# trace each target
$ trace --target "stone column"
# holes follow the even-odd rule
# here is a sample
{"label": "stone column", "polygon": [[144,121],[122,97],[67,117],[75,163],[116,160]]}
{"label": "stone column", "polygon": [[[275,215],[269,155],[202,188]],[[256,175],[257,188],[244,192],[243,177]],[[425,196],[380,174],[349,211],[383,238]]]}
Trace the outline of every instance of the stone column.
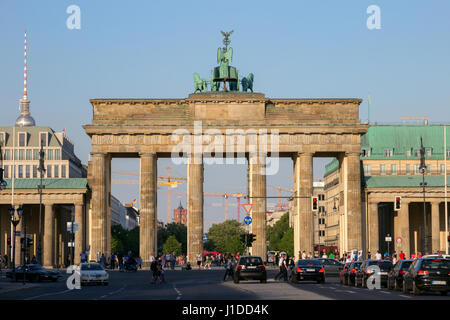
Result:
{"label": "stone column", "polygon": [[[21,250],[21,237],[19,236],[15,236],[15,260],[16,266],[22,264],[23,260],[23,256]],[[24,234],[23,225],[24,214],[22,214],[22,216],[19,222],[16,227],[16,231],[18,231],[22,234]],[[15,205],[16,212],[15,215],[15,219],[17,219],[18,218],[17,213],[17,209],[20,207],[17,205]]]}
{"label": "stone column", "polygon": [[402,205],[398,214],[398,221],[399,225],[398,229],[400,233],[399,235],[402,239],[400,247],[396,246],[397,256],[402,250],[408,259],[410,256],[410,234],[409,211],[409,202],[406,202],[405,199],[402,199]]}
{"label": "stone column", "polygon": [[91,231],[92,239],[90,239],[91,243],[90,254],[89,260],[97,260],[97,252],[101,256],[102,253],[107,253],[107,230],[108,225],[107,221],[108,209],[108,189],[106,184],[107,180],[107,153],[92,153],[93,158],[92,165],[88,170],[92,170],[91,179],[92,183],[91,187],[92,191],[92,220]]}
{"label": "stone column", "polygon": [[432,202],[431,205],[431,231],[432,235],[431,252],[432,253],[440,251],[440,221],[439,202]]}
{"label": "stone column", "polygon": [[305,251],[307,255],[311,252],[311,254],[314,254],[313,241],[313,221],[312,204],[313,182],[313,160],[312,153],[300,153],[299,156],[300,160],[299,179],[299,189],[300,193],[299,204],[300,209],[299,216],[299,227],[300,239],[299,241],[300,251]]}
{"label": "stone column", "polygon": [[362,222],[361,199],[361,180],[360,157],[360,153],[346,153],[345,157],[347,158],[346,171],[346,190],[345,190],[347,202],[346,208],[347,212],[347,245],[349,250],[355,249],[362,250]]}
{"label": "stone column", "polygon": [[85,229],[83,218],[83,203],[75,203],[75,222],[78,223],[78,229],[75,233],[75,247],[74,260],[75,264],[79,264],[81,262],[81,258],[80,255],[84,248],[84,227]]}
{"label": "stone column", "polygon": [[376,253],[379,248],[379,225],[378,206],[378,202],[370,202],[369,200],[369,212],[368,216],[369,220],[368,222],[369,226],[369,250],[371,253],[372,257],[374,257]]}
{"label": "stone column", "polygon": [[157,157],[155,153],[141,153],[140,156],[140,255],[143,261],[143,267],[147,269],[150,265],[150,255],[156,256],[157,247],[157,243],[155,240],[155,235],[157,232],[157,198],[156,194],[157,164]]}
{"label": "stone column", "polygon": [[54,260],[54,241],[55,229],[54,220],[55,216],[54,209],[54,205],[50,203],[45,203],[44,223],[43,234],[43,266],[45,267],[52,268]]}
{"label": "stone column", "polygon": [[203,253],[203,184],[204,180],[203,175],[203,163],[201,155],[193,155],[189,160],[187,167],[187,200],[188,204],[187,217],[187,234],[188,232],[187,247],[188,251],[187,255],[187,259],[192,265],[196,264],[197,255]]}
{"label": "stone column", "polygon": [[296,258],[300,258],[300,228],[299,222],[300,216],[300,200],[297,196],[300,194],[300,158],[296,153],[293,157],[294,167],[293,165],[294,171],[294,198],[292,202],[293,206],[294,206],[293,210],[294,240],[294,255]]}
{"label": "stone column", "polygon": [[253,203],[251,214],[252,220],[251,229],[251,233],[255,234],[255,240],[250,248],[252,255],[259,256],[265,261],[266,257],[266,197],[266,154],[254,153],[256,154],[250,154],[249,159],[249,168],[248,172],[249,176],[249,203]]}

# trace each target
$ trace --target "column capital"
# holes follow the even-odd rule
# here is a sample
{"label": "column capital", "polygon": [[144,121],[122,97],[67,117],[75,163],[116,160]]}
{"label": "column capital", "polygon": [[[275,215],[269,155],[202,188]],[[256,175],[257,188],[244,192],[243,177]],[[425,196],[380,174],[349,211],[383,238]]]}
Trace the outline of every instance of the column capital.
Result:
{"label": "column capital", "polygon": [[313,154],[313,152],[306,151],[304,152],[298,152],[296,153],[297,157],[313,157],[314,152]]}
{"label": "column capital", "polygon": [[84,203],[82,202],[74,202],[73,204],[75,207],[80,206],[84,206]]}
{"label": "column capital", "polygon": [[92,157],[105,157],[106,159],[107,153],[103,152],[102,152],[92,152],[90,153]]}
{"label": "column capital", "polygon": [[139,157],[156,157],[156,153],[154,152],[140,152],[139,155]]}
{"label": "column capital", "polygon": [[356,156],[356,157],[360,157],[360,156],[362,152],[360,151],[347,151],[344,153],[345,157]]}

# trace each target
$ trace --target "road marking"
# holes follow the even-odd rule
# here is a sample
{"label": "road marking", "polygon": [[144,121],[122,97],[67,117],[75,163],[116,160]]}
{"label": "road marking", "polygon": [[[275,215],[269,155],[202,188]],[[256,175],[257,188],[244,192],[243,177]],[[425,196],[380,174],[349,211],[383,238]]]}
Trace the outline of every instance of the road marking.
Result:
{"label": "road marking", "polygon": [[69,292],[73,290],[67,289],[67,290],[59,292],[49,293],[44,294],[32,297],[26,298],[23,300],[31,300],[46,296],[57,295],[63,294]]}
{"label": "road marking", "polygon": [[173,286],[173,287],[177,294],[177,296],[176,300],[180,300],[182,295],[182,294],[176,287],[174,283]]}
{"label": "road marking", "polygon": [[100,299],[107,298],[109,296],[111,296],[118,293],[122,291],[126,288],[126,285],[124,285],[124,286],[117,290],[106,294],[106,295],[101,296]]}
{"label": "road marking", "polygon": [[404,295],[402,295],[402,294],[398,296],[406,298],[411,299],[412,297]]}

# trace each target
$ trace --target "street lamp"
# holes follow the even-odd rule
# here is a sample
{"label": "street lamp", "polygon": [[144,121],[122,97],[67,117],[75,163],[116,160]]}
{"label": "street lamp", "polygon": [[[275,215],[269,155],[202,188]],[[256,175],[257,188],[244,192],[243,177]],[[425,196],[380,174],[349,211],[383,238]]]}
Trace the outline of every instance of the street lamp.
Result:
{"label": "street lamp", "polygon": [[[16,210],[13,206],[9,208],[10,219],[13,226],[13,264],[12,269],[13,267],[14,279],[15,277],[15,259],[16,239],[16,228],[23,214],[23,210],[22,206],[19,206]],[[18,219],[16,219],[15,214],[16,213],[17,213]]]}
{"label": "street lamp", "polygon": [[43,182],[43,174],[44,174],[46,170],[45,169],[44,160],[45,154],[43,148],[43,140],[41,140],[41,147],[39,153],[39,165],[38,170],[40,174],[40,183],[38,186],[38,190],[40,199],[39,208],[39,231],[38,246],[37,250],[38,256],[38,261],[42,266],[42,192],[45,187],[42,182]]}
{"label": "street lamp", "polygon": [[419,171],[422,173],[423,179],[422,183],[420,183],[420,187],[421,185],[423,189],[423,208],[424,228],[424,254],[426,254],[428,246],[427,231],[426,207],[425,191],[425,187],[427,184],[424,179],[425,173],[427,168],[425,162],[425,149],[423,145],[422,136],[421,138],[420,159],[420,164]]}

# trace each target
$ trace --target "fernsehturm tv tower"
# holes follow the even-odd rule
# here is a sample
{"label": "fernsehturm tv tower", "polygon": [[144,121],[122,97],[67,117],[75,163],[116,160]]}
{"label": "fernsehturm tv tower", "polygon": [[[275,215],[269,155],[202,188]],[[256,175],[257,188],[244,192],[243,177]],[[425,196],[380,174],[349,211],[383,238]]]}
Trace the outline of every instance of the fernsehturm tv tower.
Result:
{"label": "fernsehturm tv tower", "polygon": [[21,114],[17,119],[15,125],[20,127],[29,126],[35,126],[35,121],[31,116],[29,109],[30,101],[28,100],[27,93],[27,44],[26,29],[25,31],[24,54],[24,95],[22,99],[20,101],[20,110]]}

